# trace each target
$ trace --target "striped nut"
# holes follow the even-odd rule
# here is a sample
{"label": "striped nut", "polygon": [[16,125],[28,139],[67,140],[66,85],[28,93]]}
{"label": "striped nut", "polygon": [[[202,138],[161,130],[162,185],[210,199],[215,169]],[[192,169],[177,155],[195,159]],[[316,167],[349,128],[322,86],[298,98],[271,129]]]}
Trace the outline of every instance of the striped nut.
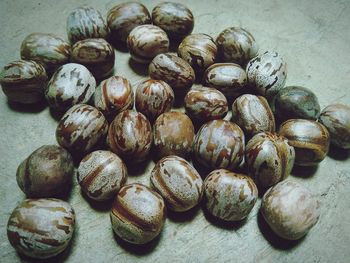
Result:
{"label": "striped nut", "polygon": [[207,68],[215,62],[217,54],[217,47],[212,37],[206,34],[198,33],[200,34],[193,34],[189,35],[183,39],[178,48],[178,55],[189,63],[193,68],[195,72],[200,74],[204,72]]}
{"label": "striped nut", "polygon": [[152,11],[152,20],[154,25],[158,26],[164,30],[168,34],[169,38],[174,39],[181,39],[188,35],[192,32],[194,25],[194,18],[192,12],[184,5],[179,3],[167,2],[163,2],[154,7]]}
{"label": "striped nut", "polygon": [[44,145],[33,152],[19,165],[16,176],[18,185],[25,194],[29,197],[52,197],[68,189],[74,172],[74,166],[72,157],[69,152],[60,146],[52,145]]}
{"label": "striped nut", "polygon": [[219,91],[213,88],[203,87],[194,87],[187,93],[184,99],[185,107],[187,112],[190,117],[201,122],[203,122],[215,119],[220,119],[226,114],[228,110],[228,106],[226,97]]}
{"label": "striped nut", "polygon": [[279,183],[268,190],[263,197],[260,210],[264,218],[273,231],[279,236],[285,239],[291,240],[295,240],[299,239],[308,233],[311,228],[316,224],[319,218],[320,214],[319,202],[308,189],[298,183],[288,180]]}
{"label": "striped nut", "polygon": [[223,93],[228,99],[234,99],[246,92],[245,91],[247,82],[247,76],[245,71],[240,65],[232,63],[217,63],[210,66],[205,72],[203,78],[204,85],[217,89]]}
{"label": "striped nut", "polygon": [[136,110],[142,113],[152,122],[160,115],[165,112],[169,112],[172,107],[174,102],[174,93],[172,89],[165,81],[149,79],[142,82],[137,86],[135,98],[135,106]]}
{"label": "striped nut", "polygon": [[104,140],[108,130],[108,123],[102,113],[95,108],[89,105],[83,104],[78,104],[69,109],[63,116],[59,122],[56,131],[56,137],[58,144],[67,149],[72,153],[81,155],[90,151],[99,143]]}
{"label": "striped nut", "polygon": [[71,239],[75,228],[75,214],[73,209],[67,202],[57,199],[49,198],[47,199],[27,199],[21,202],[13,211],[8,221],[7,228],[7,235],[11,245],[15,248],[17,252],[30,257],[38,259],[44,259],[52,257],[64,251]]}
{"label": "striped nut", "polygon": [[143,114],[133,110],[125,110],[116,116],[109,128],[107,142],[110,148],[113,152],[117,154],[121,157],[127,162],[131,161],[135,163],[144,161],[148,156],[152,145],[152,128],[149,121],[147,119]]}
{"label": "striped nut", "polygon": [[42,65],[39,64],[34,61],[30,61],[18,60],[10,63],[5,66],[0,74],[0,82],[3,91],[7,97],[9,101],[11,101],[26,104],[30,104],[38,102],[44,98],[44,90],[47,84],[48,78],[45,70]]}
{"label": "striped nut", "polygon": [[345,149],[350,149],[350,107],[342,104],[333,104],[326,107],[321,113],[319,120],[328,130],[330,134],[331,139],[331,143],[336,146]]}
{"label": "striped nut", "polygon": [[59,67],[64,64],[68,63],[70,58],[70,45],[65,41],[59,37],[53,34],[39,33],[32,33],[26,37],[21,44],[20,53],[22,60],[32,60],[42,64],[45,68],[48,74],[52,73]]}
{"label": "striped nut", "polygon": [[147,243],[159,235],[163,227],[166,217],[166,209],[163,198],[158,193],[143,185],[135,183],[127,185],[121,188],[114,201],[110,215],[112,227],[114,231],[121,239],[134,244],[143,244]]}
{"label": "striped nut", "polygon": [[267,132],[257,134],[251,139],[247,143],[245,151],[245,159],[248,169],[248,173],[259,187],[266,189],[287,178],[289,175],[293,167],[295,158],[295,152],[293,147],[288,144],[288,140],[281,136]]}
{"label": "striped nut", "polygon": [[240,126],[247,136],[253,136],[260,132],[275,132],[275,119],[271,109],[266,99],[261,96],[257,96],[249,94],[244,94],[237,98],[234,102],[232,106],[232,120]]}
{"label": "striped nut", "polygon": [[127,179],[127,168],[121,159],[115,154],[109,151],[98,150],[91,153],[84,157],[80,163],[78,169],[77,178],[83,192],[90,198],[97,201],[104,201],[113,198],[119,190],[125,183]]}
{"label": "striped nut", "polygon": [[48,103],[50,107],[59,110],[65,110],[76,104],[83,103],[87,103],[90,99],[95,91],[96,85],[95,79],[90,72],[85,66],[79,64],[73,63],[69,63],[60,67],[53,75],[49,82],[45,91],[45,96]]}
{"label": "striped nut", "polygon": [[259,47],[251,33],[244,29],[240,27],[231,27],[222,31],[218,36],[216,40],[216,43],[218,47],[218,55],[222,58],[224,62],[232,62],[237,63],[243,66],[245,66],[248,61],[255,57],[258,53]]}
{"label": "striped nut", "polygon": [[187,211],[197,205],[201,200],[203,193],[203,181],[198,172],[183,158],[174,155],[162,158],[155,166],[152,171],[150,180],[154,189],[159,192],[166,202],[168,208],[176,212],[182,212]]}
{"label": "striped nut", "polygon": [[310,120],[296,119],[291,119],[281,124],[279,131],[279,134],[287,138],[290,145],[294,147],[295,151],[295,164],[302,166],[312,166],[316,165],[322,161],[326,156],[328,152],[329,148],[330,140],[330,136],[328,131],[325,126],[315,121]]}
{"label": "striped nut", "polygon": [[91,72],[96,79],[102,79],[112,75],[114,67],[115,57],[114,48],[105,40],[101,38],[97,38],[95,39],[87,39],[79,41],[74,44],[72,48],[72,61],[83,65],[87,67]]}
{"label": "striped nut", "polygon": [[229,121],[221,120],[214,120],[202,125],[202,126],[196,135],[193,145],[194,157],[200,164],[208,168],[214,169],[218,168],[233,169],[237,167],[242,162],[244,155],[244,146],[245,141],[243,132],[239,126]]}
{"label": "striped nut", "polygon": [[163,53],[168,52],[169,46],[169,40],[167,35],[164,30],[159,27],[152,25],[141,25],[134,28],[130,33],[127,39],[127,46],[129,50],[131,56],[134,61],[141,63],[147,63],[151,62],[154,57],[159,54]]}
{"label": "striped nut", "polygon": [[236,173],[223,169],[219,169],[211,172],[206,178],[204,182],[205,204],[207,209],[213,216],[226,221],[238,221],[246,218],[254,206],[258,197],[258,190],[253,180],[249,177],[243,174]]}
{"label": "striped nut", "polygon": [[67,26],[66,24],[67,30],[68,38],[72,44],[78,41],[91,38],[107,38],[109,34],[109,29],[104,19],[99,11],[91,7],[85,6],[77,8],[71,12],[68,16],[67,21]]}
{"label": "striped nut", "polygon": [[111,37],[113,42],[120,42],[120,41],[125,43],[130,32],[137,26],[145,24],[151,24],[152,22],[149,12],[145,6],[140,3],[132,2],[126,2],[117,5],[110,9],[107,15],[107,19],[108,25],[111,31]]}
{"label": "striped nut", "polygon": [[153,140],[156,154],[161,158],[170,155],[176,155],[183,158],[188,158],[191,152],[192,145],[195,134],[194,131],[194,127],[190,118],[184,113],[171,111],[161,114],[156,120],[153,127]]}
{"label": "striped nut", "polygon": [[190,89],[193,84],[195,80],[195,73],[192,67],[186,61],[174,54],[170,53],[164,53],[156,56],[149,65],[149,74],[152,79],[162,80],[169,84],[172,88],[175,94],[181,96],[185,94]]}
{"label": "striped nut", "polygon": [[264,96],[269,100],[273,98],[283,87],[285,83],[287,76],[287,65],[277,52],[272,52],[266,51],[266,52],[250,60],[247,66],[246,70],[249,84],[256,89],[259,94]]}

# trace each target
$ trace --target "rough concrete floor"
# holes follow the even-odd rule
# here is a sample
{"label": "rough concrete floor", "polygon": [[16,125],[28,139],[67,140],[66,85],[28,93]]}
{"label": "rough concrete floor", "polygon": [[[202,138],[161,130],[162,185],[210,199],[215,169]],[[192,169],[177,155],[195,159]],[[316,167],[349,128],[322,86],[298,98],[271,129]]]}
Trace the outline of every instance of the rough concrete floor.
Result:
{"label": "rough concrete floor", "polygon": [[[350,161],[349,152],[333,151],[316,169],[301,169],[294,171],[290,179],[300,182],[311,189],[313,193],[319,197],[322,205],[322,212],[319,222],[305,238],[298,242],[287,242],[279,239],[271,232],[258,214],[260,199],[246,221],[240,225],[230,224],[224,225],[213,222],[205,217],[200,208],[185,215],[176,215],[170,214],[160,237],[146,247],[137,247],[128,245],[113,236],[108,214],[110,205],[97,205],[86,200],[82,195],[74,179],[74,186],[68,200],[76,210],[77,218],[77,228],[71,247],[61,255],[55,258],[55,261],[79,262],[137,262],[296,262],[349,262],[350,254],[349,246],[350,242]],[[253,33],[260,45],[261,51],[276,50],[283,55],[288,64],[288,76],[287,85],[300,85],[311,88],[318,96],[322,108],[331,103],[340,102],[350,105],[350,65],[350,2],[346,0],[299,0],[200,1],[195,0],[186,3],[195,15],[195,32],[205,32],[215,37],[223,29],[230,26],[243,26]],[[8,104],[4,94],[0,91],[0,125],[1,129],[0,146],[1,153],[0,170],[1,182],[0,187],[0,262],[30,261],[19,256],[9,244],[6,235],[6,223],[13,208],[25,197],[16,184],[15,175],[18,164],[35,149],[44,144],[54,144],[57,121],[46,106],[28,109]],[[66,18],[72,9],[83,4],[90,4],[105,14],[118,1],[68,0],[56,1],[22,0],[0,0],[0,66],[19,58],[20,43],[26,35],[32,32],[51,32],[67,39],[65,28]],[[134,83],[145,77],[145,69],[130,64],[128,53],[116,51],[116,74],[122,75],[128,78]],[[135,172],[128,178],[129,182],[138,181],[148,184],[151,163],[142,171]],[[151,10],[159,1],[144,1],[145,5]]]}

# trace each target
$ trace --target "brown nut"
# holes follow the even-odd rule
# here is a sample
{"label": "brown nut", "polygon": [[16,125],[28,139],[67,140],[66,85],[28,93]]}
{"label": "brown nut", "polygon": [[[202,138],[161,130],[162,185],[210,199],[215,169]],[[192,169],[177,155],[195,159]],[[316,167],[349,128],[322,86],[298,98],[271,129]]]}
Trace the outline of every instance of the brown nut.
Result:
{"label": "brown nut", "polygon": [[64,251],[69,244],[73,234],[75,226],[75,214],[73,209],[68,203],[57,199],[49,198],[47,199],[27,199],[21,202],[13,211],[8,221],[7,228],[7,235],[11,245],[20,253],[29,257],[37,259],[44,259],[53,257]]}
{"label": "brown nut", "polygon": [[162,158],[155,166],[152,171],[150,180],[153,187],[159,192],[166,202],[168,209],[179,212],[187,211],[197,205],[201,200],[203,193],[203,181],[198,172],[191,165],[191,164],[184,159],[175,155]]}
{"label": "brown nut", "polygon": [[159,235],[163,227],[166,217],[166,208],[162,197],[158,193],[143,185],[135,183],[122,187],[115,198],[110,215],[112,227],[114,231],[121,239],[134,244],[143,244],[147,243]]}
{"label": "brown nut", "polygon": [[208,211],[214,216],[226,221],[238,221],[246,218],[254,206],[258,197],[258,189],[251,178],[243,174],[236,173],[223,169],[219,169],[211,172],[206,178],[204,182],[205,204]]}
{"label": "brown nut", "polygon": [[325,126],[315,121],[310,120],[296,119],[291,119],[281,124],[279,131],[279,134],[287,138],[290,145],[294,147],[295,151],[295,164],[302,166],[311,166],[316,165],[322,161],[326,156],[328,152],[329,148],[330,140],[330,136],[328,131]]}
{"label": "brown nut", "polygon": [[261,207],[261,212],[264,218],[273,231],[279,236],[285,239],[294,240],[299,239],[308,233],[311,228],[316,224],[320,215],[319,203],[316,198],[312,195],[310,191],[298,183],[288,180],[279,183],[268,190],[263,197]]}

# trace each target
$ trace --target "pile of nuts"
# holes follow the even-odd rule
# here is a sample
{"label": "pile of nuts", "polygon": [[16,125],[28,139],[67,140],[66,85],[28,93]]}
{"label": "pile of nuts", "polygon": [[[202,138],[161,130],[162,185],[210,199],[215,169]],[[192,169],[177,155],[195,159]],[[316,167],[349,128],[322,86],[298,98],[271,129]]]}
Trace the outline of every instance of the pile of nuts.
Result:
{"label": "pile of nuts", "polygon": [[[82,190],[89,198],[98,201],[114,199],[110,214],[112,229],[122,239],[133,244],[144,244],[155,238],[161,231],[166,218],[166,209],[179,213],[192,209],[203,200],[206,210],[220,221],[240,221],[247,217],[258,199],[258,190],[266,193],[262,196],[261,213],[272,230],[280,237],[291,240],[301,239],[317,222],[320,214],[318,201],[303,185],[287,179],[294,165],[313,166],[321,162],[327,154],[331,142],[336,147],[350,149],[350,107],[339,104],[329,105],[322,112],[316,96],[310,89],[294,86],[284,87],[287,75],[286,63],[276,51],[260,52],[254,37],[243,28],[234,27],[223,30],[215,40],[207,34],[191,34],[194,27],[194,18],[191,11],[182,4],[167,2],[158,4],[151,13],[141,3],[127,2],[109,9],[106,22],[98,10],[90,7],[80,7],[69,14],[67,21],[67,32],[70,43],[52,34],[32,33],[23,40],[21,47],[21,59],[5,66],[1,74],[0,83],[9,101],[25,104],[35,104],[45,99],[51,108],[64,113],[57,126],[56,137],[59,145],[45,145],[36,150],[19,165],[17,172],[18,185],[28,198],[15,208],[8,221],[7,231],[10,243],[18,252],[33,258],[49,258],[62,252],[70,242],[75,226],[74,210],[67,202],[53,198],[67,190],[75,169],[73,158],[81,160],[77,170],[77,179]],[[129,81],[122,76],[113,76],[115,55],[113,45],[126,45],[133,60],[138,63],[147,63],[151,79],[141,82],[136,88],[135,94]],[[149,160],[153,157],[157,160],[150,176],[151,188],[140,184],[127,184],[127,167]],[[175,101],[183,102],[187,114],[171,110]],[[169,52],[170,42],[178,44],[177,54]],[[232,121],[224,120],[232,104]],[[195,167],[205,168],[208,173],[200,175]],[[197,81],[204,85],[191,87]]]}

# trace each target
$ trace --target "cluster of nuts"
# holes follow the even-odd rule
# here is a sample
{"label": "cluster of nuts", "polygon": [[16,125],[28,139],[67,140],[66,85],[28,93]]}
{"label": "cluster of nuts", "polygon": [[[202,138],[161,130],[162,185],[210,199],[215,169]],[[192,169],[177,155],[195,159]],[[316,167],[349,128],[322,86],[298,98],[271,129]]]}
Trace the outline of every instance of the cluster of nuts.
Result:
{"label": "cluster of nuts", "polygon": [[[1,74],[1,86],[9,101],[27,104],[37,103],[45,97],[50,108],[65,112],[57,127],[56,136],[59,146],[50,145],[39,148],[20,164],[17,171],[17,182],[27,197],[41,199],[26,199],[13,211],[8,222],[8,237],[12,246],[19,252],[34,258],[48,258],[56,255],[66,248],[73,234],[75,221],[74,211],[68,203],[52,198],[68,188],[74,173],[73,156],[83,157],[77,170],[77,179],[83,192],[92,200],[103,201],[114,198],[110,216],[113,231],[121,238],[131,243],[144,244],[155,238],[161,231],[166,218],[166,209],[178,212],[187,211],[200,203],[203,198],[207,210],[216,218],[227,221],[239,221],[247,217],[257,201],[259,191],[267,190],[262,199],[261,212],[267,222],[276,234],[286,239],[300,239],[317,223],[320,211],[318,201],[305,187],[287,179],[294,165],[307,166],[316,165],[324,159],[331,143],[338,147],[350,150],[350,107],[339,104],[329,105],[321,112],[317,98],[311,90],[303,87],[284,87],[287,75],[286,64],[279,54],[273,51],[261,52],[253,36],[244,28],[234,27],[223,30],[215,40],[207,34],[192,34],[194,19],[192,12],[182,4],[167,2],[156,5],[151,14],[141,3],[127,2],[109,9],[106,22],[98,11],[89,7],[78,8],[69,15],[67,25],[69,43],[52,34],[32,33],[24,39],[21,46],[21,60],[8,63]],[[113,76],[115,53],[112,44],[127,45],[132,59],[140,63],[149,63],[149,74],[151,78],[140,83],[134,92],[130,82],[122,76]],[[139,184],[127,184],[127,166],[150,159],[152,147],[157,161],[150,175],[150,187]],[[183,101],[186,112],[171,111],[175,98]],[[177,54],[168,52],[171,40],[180,42]],[[200,175],[190,161],[192,156],[195,164],[206,169],[209,174]],[[229,111],[229,103],[232,103],[232,120],[223,119]],[[192,86],[196,80],[203,80],[203,86]],[[238,168],[246,174],[236,172]]]}

